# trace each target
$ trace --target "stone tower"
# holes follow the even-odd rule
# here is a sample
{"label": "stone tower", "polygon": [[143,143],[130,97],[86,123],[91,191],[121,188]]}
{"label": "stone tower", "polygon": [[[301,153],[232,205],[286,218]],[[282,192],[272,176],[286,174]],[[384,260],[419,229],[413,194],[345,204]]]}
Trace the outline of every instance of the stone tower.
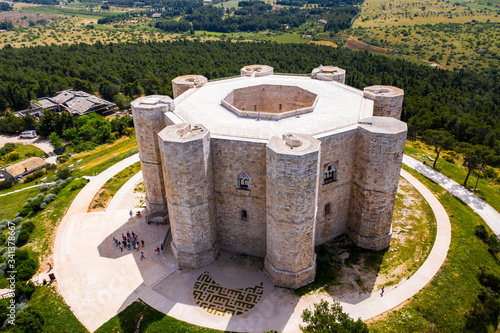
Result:
{"label": "stone tower", "polygon": [[316,258],[314,250],[316,211],[318,196],[318,189],[320,150],[320,141],[308,135],[296,134],[285,134],[282,138],[272,137],[267,144],[267,181],[266,199],[267,221],[267,252],[265,260],[265,270],[276,285],[297,288],[313,281],[315,274],[315,262]]}
{"label": "stone tower", "polygon": [[406,137],[406,124],[390,117],[371,117],[362,120],[358,129],[356,149],[357,153],[353,183],[351,191],[350,220],[347,233],[357,246],[373,250],[380,250],[389,246],[391,238],[391,228],[393,211],[399,180],[399,172],[401,165]]}
{"label": "stone tower", "polygon": [[152,95],[134,100],[131,104],[138,147],[146,193],[146,204],[148,209],[151,213],[162,212],[166,213],[167,209],[165,198],[165,190],[163,185],[162,164],[158,143],[157,135],[165,126],[164,117],[164,113],[173,108],[173,102],[171,98],[167,96]]}
{"label": "stone tower", "polygon": [[399,88],[391,86],[372,86],[364,88],[364,97],[374,101],[374,105],[373,114],[375,116],[392,117],[400,120],[404,95],[404,91]]}
{"label": "stone tower", "polygon": [[214,261],[219,251],[217,232],[212,162],[212,156],[210,144],[210,132],[200,124],[195,126],[185,123],[165,127],[158,135],[160,144],[161,157],[163,161],[163,176],[172,233],[172,249],[180,267],[198,268]]}
{"label": "stone tower", "polygon": [[345,70],[338,67],[330,66],[323,66],[321,65],[320,67],[313,69],[312,73],[311,74],[311,78],[324,81],[335,81],[344,84],[345,82]]}
{"label": "stone tower", "polygon": [[179,76],[172,80],[173,96],[174,100],[176,98],[186,91],[193,88],[197,87],[201,87],[207,83],[207,78],[201,75],[185,75],[183,76]]}

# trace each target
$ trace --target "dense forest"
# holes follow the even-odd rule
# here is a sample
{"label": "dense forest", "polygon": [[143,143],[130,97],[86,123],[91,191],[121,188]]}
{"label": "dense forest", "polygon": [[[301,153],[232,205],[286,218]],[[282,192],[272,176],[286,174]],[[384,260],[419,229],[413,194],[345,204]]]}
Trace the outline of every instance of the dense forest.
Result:
{"label": "dense forest", "polygon": [[328,5],[327,7],[303,8],[294,7],[272,10],[272,5],[267,4],[263,1],[239,1],[238,9],[218,7],[209,5],[203,6],[203,2],[190,0],[171,1],[168,7],[146,12],[129,12],[116,15],[112,15],[99,19],[97,23],[102,24],[130,20],[143,15],[150,16],[157,11],[161,13],[162,18],[151,25],[159,29],[170,32],[182,32],[192,30],[203,30],[213,32],[229,33],[238,31],[251,32],[268,30],[277,31],[284,31],[290,28],[297,28],[307,22],[316,23],[320,20],[328,21],[324,26],[324,31],[337,32],[349,28],[353,19],[360,11],[357,7],[339,2],[330,2],[326,3],[315,0],[317,5]]}
{"label": "dense forest", "polygon": [[291,73],[308,73],[320,64],[335,65],[347,70],[346,83],[360,89],[372,85],[380,84],[396,86],[405,89],[405,99],[402,119],[408,123],[410,136],[422,135],[426,129],[445,130],[452,134],[457,141],[486,145],[496,150],[496,156],[500,156],[500,83],[498,76],[478,74],[464,71],[452,72],[420,65],[401,58],[389,58],[385,56],[309,44],[248,43],[223,41],[195,42],[183,40],[163,43],[69,45],[23,48],[5,48],[0,51],[0,113],[8,109],[19,110],[29,108],[29,100],[44,96],[53,96],[56,91],[71,88],[92,92],[98,91],[107,98],[117,97],[123,94],[133,98],[143,94],[163,94],[172,95],[171,80],[177,76],[188,74],[200,74],[212,79],[236,75],[242,66],[258,63],[273,66],[276,72]]}

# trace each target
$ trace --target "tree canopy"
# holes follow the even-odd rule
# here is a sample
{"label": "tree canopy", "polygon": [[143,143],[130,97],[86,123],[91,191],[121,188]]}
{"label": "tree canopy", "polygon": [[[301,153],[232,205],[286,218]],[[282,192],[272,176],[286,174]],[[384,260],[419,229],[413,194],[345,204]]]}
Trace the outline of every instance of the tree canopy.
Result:
{"label": "tree canopy", "polygon": [[[353,51],[341,47],[337,48],[308,44],[280,44],[272,42],[249,43],[245,42],[213,41],[201,42],[182,40],[168,42],[127,44],[83,44],[22,48],[5,48],[0,51],[0,113],[8,109],[17,110],[28,108],[30,99],[46,96],[53,96],[56,91],[72,88],[89,92],[100,92],[125,104],[137,96],[144,94],[157,94],[172,95],[171,79],[181,75],[199,74],[211,79],[237,75],[241,67],[251,64],[264,64],[272,66],[277,73],[308,73],[320,64],[333,65],[346,69],[346,84],[361,89],[367,86],[384,84],[402,88],[405,92],[402,120],[408,123],[409,137],[421,136],[428,129],[448,131],[457,141],[488,146],[500,157],[500,81],[497,74],[480,74],[462,71],[452,72],[417,64],[404,59]],[[69,119],[54,123],[48,123],[49,129],[45,136],[55,131],[60,137],[65,128],[74,127],[64,125]],[[8,115],[8,119],[0,121],[0,131],[16,120]]]}

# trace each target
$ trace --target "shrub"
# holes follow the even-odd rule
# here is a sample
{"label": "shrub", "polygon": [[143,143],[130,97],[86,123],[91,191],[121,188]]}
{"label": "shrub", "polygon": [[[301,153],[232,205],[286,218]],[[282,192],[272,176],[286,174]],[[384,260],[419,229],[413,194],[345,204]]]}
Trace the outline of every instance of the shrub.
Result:
{"label": "shrub", "polygon": [[46,192],[48,189],[48,185],[45,184],[40,186],[40,191],[42,192]]}
{"label": "shrub", "polygon": [[49,194],[43,199],[43,203],[47,204],[55,200],[56,199],[56,195],[51,193]]}
{"label": "shrub", "polygon": [[15,285],[15,289],[16,291],[15,296],[15,300],[18,302],[22,300],[29,300],[34,292],[36,287],[32,281],[27,281],[29,282],[16,282]]}
{"label": "shrub", "polygon": [[488,239],[488,233],[484,225],[479,225],[475,227],[475,235],[479,238],[484,242],[487,243]]}
{"label": "shrub", "polygon": [[39,267],[38,261],[30,257],[30,256],[27,250],[19,249],[15,251],[16,261],[16,269],[18,273],[17,277],[19,281],[26,281],[30,279],[35,274]]}
{"label": "shrub", "polygon": [[5,156],[5,158],[8,162],[12,162],[18,160],[20,157],[19,153],[15,152],[13,152],[9,153],[9,154]]}
{"label": "shrub", "polygon": [[56,165],[51,163],[52,164],[49,164],[46,166],[45,167],[46,170],[49,171],[54,170],[58,167]]}
{"label": "shrub", "polygon": [[56,158],[56,162],[61,164],[67,162],[69,160],[69,156],[65,155],[61,155]]}
{"label": "shrub", "polygon": [[450,163],[453,163],[454,165],[455,161],[454,158],[451,156],[447,154],[444,154],[442,157],[444,160]]}
{"label": "shrub", "polygon": [[0,224],[0,232],[3,232],[7,227],[10,221],[10,220],[5,219],[1,221]]}
{"label": "shrub", "polygon": [[15,181],[12,177],[11,179],[5,180],[1,182],[0,183],[0,190],[11,188],[15,183]]}
{"label": "shrub", "polygon": [[6,274],[5,273],[7,270],[7,263],[3,262],[4,263],[0,263],[0,275]]}
{"label": "shrub", "polygon": [[81,178],[74,181],[72,182],[70,188],[71,191],[73,191],[84,187],[88,182],[85,178]]}
{"label": "shrub", "polygon": [[24,245],[28,242],[30,235],[29,229],[21,228],[17,238],[16,246],[20,247]]}
{"label": "shrub", "polygon": [[130,127],[128,127],[123,130],[123,135],[128,136],[129,136],[133,135],[134,131],[134,128]]}
{"label": "shrub", "polygon": [[13,222],[16,226],[17,225],[22,221],[22,217],[16,217],[12,220],[12,224]]}
{"label": "shrub", "polygon": [[13,143],[7,143],[2,147],[0,149],[0,157],[5,155],[15,150],[15,144]]}
{"label": "shrub", "polygon": [[31,233],[35,228],[35,224],[32,221],[28,220],[26,221],[22,224],[22,228],[28,229]]}
{"label": "shrub", "polygon": [[23,311],[18,314],[16,318],[16,324],[14,327],[14,332],[42,332],[43,328],[45,322],[43,316],[35,310],[29,307]]}
{"label": "shrub", "polygon": [[75,147],[75,151],[78,152],[89,151],[95,149],[98,145],[93,142],[90,141],[86,141],[82,143]]}
{"label": "shrub", "polygon": [[57,177],[60,179],[65,179],[69,177],[70,177],[71,171],[70,169],[66,168],[59,170],[58,174],[57,172]]}
{"label": "shrub", "polygon": [[5,243],[7,239],[7,235],[4,234],[0,234],[0,245],[2,245],[2,247]]}

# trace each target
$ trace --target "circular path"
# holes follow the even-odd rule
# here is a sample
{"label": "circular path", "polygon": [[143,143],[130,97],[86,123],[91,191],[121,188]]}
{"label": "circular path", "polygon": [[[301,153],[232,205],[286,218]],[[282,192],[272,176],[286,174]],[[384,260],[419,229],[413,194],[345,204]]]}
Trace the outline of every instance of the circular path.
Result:
{"label": "circular path", "polygon": [[[179,269],[168,245],[162,253],[155,252],[166,233],[165,226],[147,225],[143,217],[130,216],[131,202],[130,197],[136,184],[142,179],[142,173],[138,174],[128,181],[117,193],[104,212],[86,213],[94,196],[109,178],[126,167],[138,161],[138,156],[134,155],[118,163],[91,180],[76,197],[62,221],[56,236],[54,255],[54,268],[60,292],[76,316],[89,330],[93,331],[139,298],[159,311],[181,320],[201,326],[231,331],[258,332],[274,330],[282,332],[299,332],[302,311],[323,299],[333,299],[326,294],[308,295],[298,299],[289,289],[275,288],[263,270],[262,259],[222,251],[218,261],[197,270]],[[382,298],[378,292],[373,292],[369,298],[340,302],[346,312],[353,318],[367,319],[387,311],[407,300],[430,282],[445,260],[451,237],[451,227],[445,210],[428,189],[403,169],[400,174],[411,183],[425,198],[436,215],[437,233],[433,248],[427,259],[414,275],[396,288],[387,288]],[[113,244],[113,237],[119,238],[128,231],[134,231],[140,239],[145,241],[145,247],[138,250],[121,250]],[[141,260],[141,251],[145,257]]]}

